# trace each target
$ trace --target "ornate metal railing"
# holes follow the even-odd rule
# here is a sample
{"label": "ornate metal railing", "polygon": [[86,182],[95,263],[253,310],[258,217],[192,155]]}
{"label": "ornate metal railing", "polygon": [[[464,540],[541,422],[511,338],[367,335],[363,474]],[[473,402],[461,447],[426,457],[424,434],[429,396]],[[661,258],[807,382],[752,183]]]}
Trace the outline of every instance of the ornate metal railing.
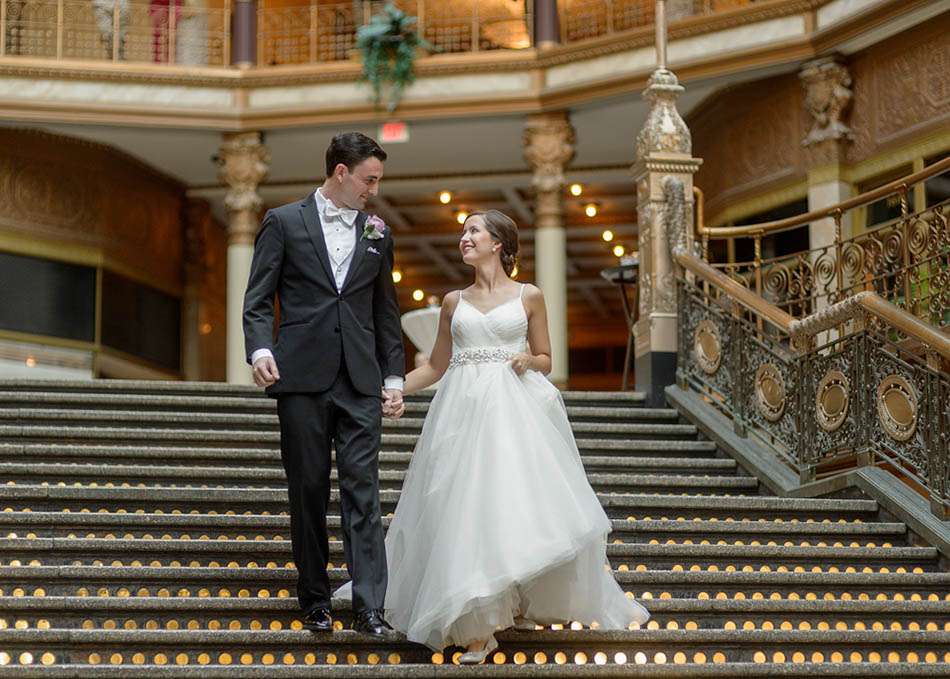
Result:
{"label": "ornate metal railing", "polygon": [[[729,238],[752,239],[754,258],[750,261],[714,264],[732,278],[794,316],[804,316],[862,291],[872,291],[931,324],[945,327],[950,321],[950,199],[914,212],[910,208],[914,187],[938,176],[950,175],[950,159],[944,159],[917,173],[891,183],[834,207],[783,220],[739,227],[697,228],[704,257],[708,262],[710,241]],[[834,240],[825,246],[774,257],[762,257],[763,241],[765,237],[831,218]],[[900,206],[900,216],[849,237],[842,237],[847,225],[855,229],[855,213],[882,199],[891,199]]]}
{"label": "ornate metal railing", "polygon": [[[559,0],[562,42],[571,43],[648,26],[654,24],[655,0]],[[703,16],[753,5],[757,0],[667,0],[667,19],[672,22],[690,17]]]}
{"label": "ornate metal railing", "polygon": [[[381,1],[320,2],[316,0],[291,6],[271,4],[266,0],[258,0],[258,65],[300,64],[344,60],[350,58],[355,47],[357,29],[386,4]],[[509,0],[396,0],[395,5],[417,19],[416,29],[440,53],[472,52],[503,49],[519,49],[531,46],[530,31],[533,2],[513,2]]]}
{"label": "ornate metal railing", "polygon": [[[681,387],[700,392],[708,402],[732,419],[739,434],[755,436],[807,482],[857,466],[882,465],[928,494],[934,514],[950,519],[950,337],[938,326],[927,322],[892,303],[874,291],[842,287],[843,299],[798,319],[749,287],[747,278],[728,275],[690,252],[685,223],[668,225],[673,259],[680,268],[678,278],[679,325],[677,378]],[[667,204],[683,203],[682,186],[667,182]],[[946,221],[941,223],[940,247],[947,248]],[[897,261],[894,273],[907,270],[905,260]],[[931,295],[928,309],[936,308]]]}
{"label": "ornate metal railing", "polygon": [[203,0],[164,0],[148,2],[135,2],[128,0],[0,0],[0,56],[14,56],[64,60],[145,62],[191,66],[227,66],[230,62],[230,0],[219,0],[207,3]]}
{"label": "ornate metal railing", "polygon": [[[114,61],[199,66],[229,67],[231,63],[233,0],[0,0],[0,57],[29,57],[70,61]],[[273,0],[257,0],[257,65],[262,67],[290,64],[328,63],[344,61],[354,56],[356,30],[384,5],[384,0],[298,0],[293,5]],[[532,46],[534,0],[395,0],[395,4],[418,19],[418,31],[441,53],[465,53],[520,49]],[[558,4],[563,43],[575,43],[653,25],[655,0],[561,0]],[[744,7],[761,0],[669,0],[667,12],[670,21],[719,13]]]}

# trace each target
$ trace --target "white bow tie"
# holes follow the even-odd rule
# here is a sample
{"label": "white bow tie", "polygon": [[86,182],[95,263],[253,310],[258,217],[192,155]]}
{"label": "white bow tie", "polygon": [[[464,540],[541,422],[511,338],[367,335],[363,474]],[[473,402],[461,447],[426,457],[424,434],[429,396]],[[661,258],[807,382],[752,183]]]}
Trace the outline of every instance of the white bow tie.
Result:
{"label": "white bow tie", "polygon": [[351,209],[337,207],[330,201],[328,199],[324,205],[324,215],[328,218],[333,218],[337,216],[349,226],[353,226],[359,211]]}

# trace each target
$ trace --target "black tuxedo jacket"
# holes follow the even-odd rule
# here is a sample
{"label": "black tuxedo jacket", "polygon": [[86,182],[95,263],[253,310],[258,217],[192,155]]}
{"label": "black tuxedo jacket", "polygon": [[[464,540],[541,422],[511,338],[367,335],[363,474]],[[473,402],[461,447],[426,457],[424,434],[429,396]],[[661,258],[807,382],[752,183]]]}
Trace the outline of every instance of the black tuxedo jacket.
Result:
{"label": "black tuxedo jacket", "polygon": [[[367,216],[360,211],[356,221],[356,244],[342,289],[337,291],[314,195],[306,199],[267,211],[257,238],[244,303],[243,322],[248,363],[252,352],[265,347],[272,350],[282,378],[266,390],[268,394],[319,392],[330,389],[343,363],[356,390],[367,395],[380,395],[383,376],[404,376],[405,364],[399,310],[392,276],[393,244],[389,228],[380,240],[361,237]],[[275,341],[273,334],[275,292],[279,299],[281,320]]]}

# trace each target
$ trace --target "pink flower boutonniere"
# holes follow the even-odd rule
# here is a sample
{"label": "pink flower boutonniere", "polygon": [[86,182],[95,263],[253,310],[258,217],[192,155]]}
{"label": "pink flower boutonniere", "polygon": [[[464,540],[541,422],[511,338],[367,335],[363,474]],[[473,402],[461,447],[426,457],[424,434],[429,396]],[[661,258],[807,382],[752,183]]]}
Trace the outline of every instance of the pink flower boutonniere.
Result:
{"label": "pink flower boutonniere", "polygon": [[372,215],[367,218],[362,236],[362,238],[373,240],[377,240],[383,238],[385,234],[386,226],[385,222],[379,217],[375,215]]}

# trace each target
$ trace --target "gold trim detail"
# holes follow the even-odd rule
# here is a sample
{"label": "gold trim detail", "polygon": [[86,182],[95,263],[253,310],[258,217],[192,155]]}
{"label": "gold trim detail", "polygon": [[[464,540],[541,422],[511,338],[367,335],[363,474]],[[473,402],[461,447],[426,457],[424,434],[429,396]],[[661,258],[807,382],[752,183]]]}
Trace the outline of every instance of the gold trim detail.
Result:
{"label": "gold trim detail", "polygon": [[722,345],[718,327],[708,319],[703,319],[697,326],[694,333],[694,351],[697,363],[704,372],[710,375],[714,375],[720,367],[722,358]]}
{"label": "gold trim detail", "polygon": [[772,363],[766,363],[759,366],[755,375],[755,388],[756,404],[763,417],[772,423],[781,419],[785,411],[786,403],[786,388],[784,380],[779,370]]}
{"label": "gold trim detail", "polygon": [[847,417],[850,404],[850,381],[840,370],[830,370],[823,376],[818,385],[815,404],[816,420],[823,431],[830,433],[835,431],[843,424]]}
{"label": "gold trim detail", "polygon": [[906,378],[900,375],[893,374],[884,378],[879,385],[877,391],[877,408],[880,422],[886,433],[897,442],[905,442],[911,439],[916,432],[918,409],[918,397],[916,391]]}

